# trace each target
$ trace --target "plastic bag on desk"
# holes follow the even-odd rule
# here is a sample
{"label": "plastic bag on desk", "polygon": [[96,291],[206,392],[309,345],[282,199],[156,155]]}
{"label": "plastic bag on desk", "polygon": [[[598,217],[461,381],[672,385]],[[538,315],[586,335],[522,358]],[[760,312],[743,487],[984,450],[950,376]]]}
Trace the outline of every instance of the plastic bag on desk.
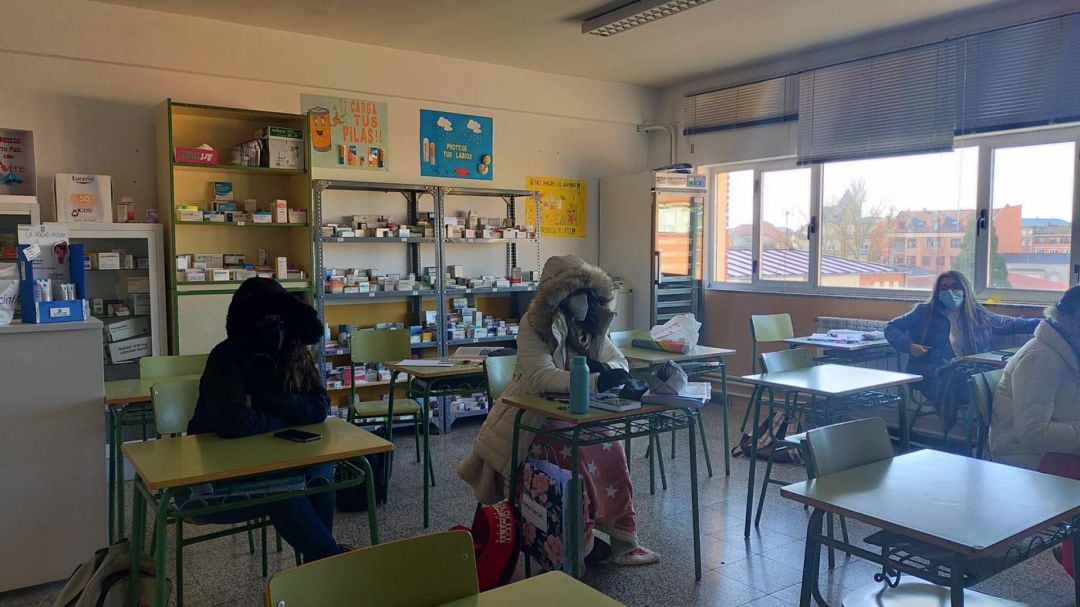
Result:
{"label": "plastic bag on desk", "polygon": [[693,314],[680,314],[673,317],[662,325],[655,326],[649,331],[652,339],[663,344],[679,344],[684,351],[688,351],[698,344],[699,332],[702,325],[696,319]]}

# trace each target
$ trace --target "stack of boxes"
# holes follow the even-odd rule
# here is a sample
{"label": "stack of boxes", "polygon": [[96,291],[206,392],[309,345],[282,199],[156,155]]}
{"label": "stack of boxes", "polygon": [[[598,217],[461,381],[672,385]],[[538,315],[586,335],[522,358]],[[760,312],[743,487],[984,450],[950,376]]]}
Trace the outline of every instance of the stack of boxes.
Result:
{"label": "stack of boxes", "polygon": [[[150,316],[150,276],[126,276],[125,281],[127,298],[94,298],[90,300],[92,315],[98,317]],[[83,263],[86,270],[149,270],[149,258],[138,258],[124,250],[118,249],[111,251],[89,252],[85,254]]]}
{"label": "stack of boxes", "polygon": [[[354,368],[350,365],[336,366],[329,360],[324,363],[325,367],[327,389],[349,389],[355,378],[357,385],[379,381],[390,381],[390,371],[380,364],[374,364]],[[337,339],[324,342],[327,353],[351,346],[351,334],[361,330],[407,330],[402,323],[377,323],[374,327],[367,329],[360,329],[354,324],[339,325]],[[436,327],[436,312],[426,312],[424,324],[408,327],[411,344],[433,343]],[[406,381],[405,376],[399,376],[399,380]]]}
{"label": "stack of boxes", "polygon": [[377,269],[360,269],[326,268],[326,278],[324,290],[328,294],[367,294],[375,292],[402,292],[413,293],[423,289],[412,272],[404,275],[393,273],[384,273]]}
{"label": "stack of boxes", "polygon": [[[513,268],[509,277],[499,277],[492,275],[486,275],[478,277],[470,277],[466,275],[464,267],[460,265],[447,266],[445,278],[448,289],[502,288],[536,286],[539,276],[539,272],[531,271],[523,271],[519,268]],[[434,273],[434,268],[429,269]]]}
{"label": "stack of boxes", "polygon": [[532,239],[536,237],[534,227],[530,225],[511,225],[507,219],[497,217],[487,218],[476,216],[473,212],[469,211],[462,215],[444,217],[445,233],[446,238],[483,239]]}
{"label": "stack of boxes", "polygon": [[467,340],[494,337],[517,337],[519,328],[517,322],[492,318],[485,315],[480,309],[469,307],[467,298],[454,298],[451,302],[451,311],[447,317],[447,339],[451,341]]}
{"label": "stack of boxes", "polygon": [[114,364],[118,363],[135,361],[152,353],[152,346],[150,318],[146,316],[139,316],[107,324],[104,332],[105,346],[105,355],[108,361]]}
{"label": "stack of boxes", "polygon": [[413,225],[391,221],[388,217],[379,215],[355,215],[344,218],[340,223],[324,223],[320,228],[320,235],[325,238],[354,238],[358,237],[379,238],[407,238],[412,237],[435,238],[435,227],[433,213],[419,213],[418,221]]}
{"label": "stack of boxes", "polygon": [[176,259],[176,281],[181,282],[212,282],[241,281],[255,277],[283,280],[303,280],[306,276],[304,271],[289,263],[287,257],[275,257],[271,266],[271,258],[267,249],[259,249],[259,258],[256,264],[249,263],[243,254],[233,253],[203,253],[178,255]]}
{"label": "stack of boxes", "polygon": [[243,225],[250,223],[259,224],[279,224],[306,225],[308,220],[306,209],[290,209],[286,199],[277,199],[270,201],[265,209],[260,209],[257,199],[251,198],[245,199],[241,203],[236,201],[232,182],[211,182],[213,198],[211,202],[189,202],[176,205],[177,221],[185,223],[213,223]]}

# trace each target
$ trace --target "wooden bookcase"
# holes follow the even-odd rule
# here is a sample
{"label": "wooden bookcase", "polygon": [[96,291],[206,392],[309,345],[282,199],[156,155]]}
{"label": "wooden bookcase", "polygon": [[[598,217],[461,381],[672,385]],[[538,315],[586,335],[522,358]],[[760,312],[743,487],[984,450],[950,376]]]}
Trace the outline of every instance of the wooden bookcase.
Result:
{"label": "wooden bookcase", "polygon": [[[305,279],[279,281],[290,291],[311,294],[314,267],[312,254],[309,158],[305,158],[303,169],[280,169],[227,165],[232,146],[252,139],[256,131],[269,125],[304,131],[304,149],[307,149],[307,120],[301,115],[178,103],[168,99],[159,106],[156,121],[158,157],[159,221],[164,224],[168,292],[170,352],[174,354],[205,353],[225,337],[225,318],[229,302],[240,281],[185,282],[177,279],[176,260],[178,255],[204,253],[243,254],[248,262],[256,262],[259,249],[267,249],[271,260],[279,256],[286,256],[290,263],[305,272]],[[180,222],[175,208],[182,203],[212,203],[214,181],[232,181],[237,203],[250,198],[256,199],[260,210],[269,210],[269,203],[276,199],[287,199],[289,207],[308,210],[308,224],[245,224]],[[213,165],[190,164],[175,162],[176,147],[196,147],[204,143],[218,151],[220,163]]]}

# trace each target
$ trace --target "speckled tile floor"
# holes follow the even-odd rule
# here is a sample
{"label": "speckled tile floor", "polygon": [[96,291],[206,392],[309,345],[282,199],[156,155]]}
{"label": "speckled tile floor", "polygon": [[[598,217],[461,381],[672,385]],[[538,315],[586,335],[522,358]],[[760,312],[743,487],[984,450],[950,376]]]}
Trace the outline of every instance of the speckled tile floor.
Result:
{"label": "speckled tile floor", "polygon": [[[798,604],[805,527],[808,515],[800,505],[782,499],[775,487],[769,492],[761,525],[747,542],[742,536],[743,512],[749,461],[735,458],[730,478],[723,475],[720,409],[712,406],[705,411],[715,476],[706,478],[704,467],[699,465],[702,542],[703,580],[694,581],[688,471],[684,435],[675,461],[667,460],[668,489],[648,494],[648,466],[642,445],[635,444],[631,463],[640,536],[644,544],[663,555],[658,565],[635,568],[600,566],[588,570],[583,581],[629,606],[710,605],[729,607],[790,607]],[[246,539],[240,535],[193,546],[185,551],[184,598],[188,607],[262,605],[264,581],[259,574],[259,554],[249,554]],[[431,526],[428,532],[470,522],[475,504],[470,489],[453,474],[454,465],[468,452],[480,422],[461,422],[447,435],[431,437],[437,485],[433,491]],[[977,590],[1037,607],[1073,607],[1072,582],[1048,553],[982,583]],[[421,526],[420,467],[412,459],[412,437],[404,433],[395,438],[399,452],[390,489],[389,505],[379,510],[379,525],[383,540],[401,539],[426,532]],[[853,589],[871,582],[876,569],[864,561],[838,555],[836,569],[822,573],[822,590],[831,605],[839,607],[841,597]],[[57,583],[0,594],[0,605],[8,607],[49,606],[61,586]],[[334,529],[339,541],[360,547],[369,544],[366,514],[338,513]],[[271,572],[293,566],[291,549],[270,553]],[[780,465],[776,475],[790,481],[802,480],[801,468]],[[848,522],[852,538],[863,538],[874,530],[857,522]],[[737,405],[731,412],[733,440],[742,411]],[[170,560],[170,578],[176,575]]]}

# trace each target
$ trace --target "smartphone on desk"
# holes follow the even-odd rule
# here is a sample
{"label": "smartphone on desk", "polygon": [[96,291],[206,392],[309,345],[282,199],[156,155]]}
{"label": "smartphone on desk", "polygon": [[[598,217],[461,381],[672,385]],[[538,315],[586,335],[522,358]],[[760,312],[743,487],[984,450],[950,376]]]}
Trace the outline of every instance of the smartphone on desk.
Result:
{"label": "smartphone on desk", "polygon": [[274,433],[275,437],[295,442],[304,443],[316,441],[323,437],[319,434],[313,433],[295,429],[289,429]]}

